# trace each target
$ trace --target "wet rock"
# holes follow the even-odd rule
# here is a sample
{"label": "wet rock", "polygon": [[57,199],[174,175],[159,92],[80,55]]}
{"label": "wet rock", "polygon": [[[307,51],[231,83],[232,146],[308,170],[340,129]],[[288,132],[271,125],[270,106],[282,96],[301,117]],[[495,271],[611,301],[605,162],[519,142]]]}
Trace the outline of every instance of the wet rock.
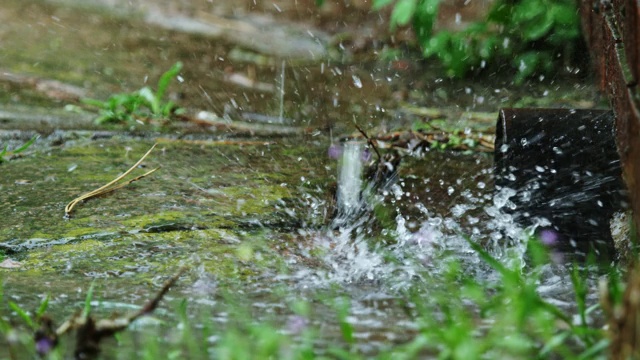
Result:
{"label": "wet rock", "polygon": [[203,12],[198,14],[194,17],[171,14],[167,14],[159,10],[151,10],[145,16],[145,20],[149,23],[162,28],[193,34],[204,35],[211,38],[218,39],[264,54],[295,61],[320,62],[328,56],[328,50],[326,46],[330,37],[320,30],[291,23],[287,23],[268,17],[248,14],[240,18],[223,17]]}

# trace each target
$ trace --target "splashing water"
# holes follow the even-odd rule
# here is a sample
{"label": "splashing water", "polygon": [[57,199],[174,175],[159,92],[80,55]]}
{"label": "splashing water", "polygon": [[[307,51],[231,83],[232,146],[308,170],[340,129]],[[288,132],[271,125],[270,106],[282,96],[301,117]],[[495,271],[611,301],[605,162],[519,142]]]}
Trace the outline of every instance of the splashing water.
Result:
{"label": "splashing water", "polygon": [[343,222],[348,221],[356,217],[361,210],[364,204],[362,199],[363,175],[364,164],[362,158],[364,147],[361,142],[353,141],[345,142],[342,154],[341,164],[339,170],[337,197],[337,206],[338,216],[336,217],[337,225]]}
{"label": "splashing water", "polygon": [[[521,263],[526,247],[526,233],[506,210],[514,206],[510,199],[517,193],[506,187],[494,194],[484,190],[474,197],[469,195],[458,199],[442,214],[429,209],[429,204],[417,201],[410,206],[419,211],[419,215],[411,217],[400,205],[394,209],[396,213],[393,224],[380,229],[375,217],[376,206],[386,203],[397,204],[406,203],[409,185],[402,180],[377,192],[363,179],[365,143],[351,141],[344,144],[338,169],[338,181],[335,218],[323,231],[305,230],[300,233],[313,239],[314,246],[324,249],[323,263],[326,267],[324,271],[305,269],[295,276],[309,285],[319,287],[337,283],[348,284],[358,283],[385,284],[385,288],[393,291],[405,289],[421,278],[440,273],[443,269],[439,262],[443,253],[449,253],[475,268],[481,262],[464,238],[468,235],[472,239],[486,243],[493,255],[507,263],[515,261]],[[481,230],[464,224],[465,217],[484,224]],[[464,195],[468,191],[459,191]],[[482,270],[474,269],[478,274]],[[426,192],[431,190],[422,188]]]}

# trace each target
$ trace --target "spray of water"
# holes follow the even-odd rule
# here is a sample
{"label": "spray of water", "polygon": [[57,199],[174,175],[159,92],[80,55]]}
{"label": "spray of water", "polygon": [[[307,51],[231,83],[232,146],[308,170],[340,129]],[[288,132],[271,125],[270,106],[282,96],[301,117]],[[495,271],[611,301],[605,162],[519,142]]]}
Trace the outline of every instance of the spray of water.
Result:
{"label": "spray of water", "polygon": [[337,195],[337,215],[334,222],[337,226],[350,221],[356,218],[366,204],[363,201],[362,190],[363,192],[363,173],[364,165],[362,159],[362,155],[364,148],[362,142],[351,141],[344,144],[342,155],[341,164],[339,168]]}
{"label": "spray of water", "polygon": [[[403,181],[374,187],[362,178],[365,168],[363,153],[367,148],[363,142],[350,141],[343,144],[338,170],[338,180],[335,217],[327,226],[320,230],[301,230],[302,235],[313,239],[313,246],[323,249],[325,270],[303,269],[296,277],[303,278],[305,283],[314,282],[313,286],[321,287],[330,284],[376,283],[392,290],[401,290],[408,287],[425,276],[434,275],[442,270],[438,260],[444,252],[455,254],[456,258],[471,264],[480,262],[463,237],[468,236],[480,240],[489,238],[493,254],[500,258],[509,248],[510,258],[514,253],[523,255],[526,241],[523,235],[523,229],[514,222],[511,215],[503,211],[514,204],[509,199],[516,194],[513,190],[505,188],[493,196],[476,197],[469,195],[453,205],[449,214],[438,214],[428,208],[430,204],[418,202],[412,205],[420,211],[419,222],[402,213],[402,209],[396,207],[395,226],[380,227],[376,222],[374,214],[376,207],[384,203],[401,203],[409,193],[404,187],[408,185]],[[464,214],[480,207],[483,213],[483,229],[476,234],[463,224]]]}

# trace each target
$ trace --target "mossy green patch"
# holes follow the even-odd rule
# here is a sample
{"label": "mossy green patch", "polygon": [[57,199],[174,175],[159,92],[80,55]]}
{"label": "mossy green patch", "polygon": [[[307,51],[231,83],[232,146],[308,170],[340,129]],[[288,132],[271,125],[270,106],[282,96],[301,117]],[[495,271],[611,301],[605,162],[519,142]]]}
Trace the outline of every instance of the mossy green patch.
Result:
{"label": "mossy green patch", "polygon": [[183,265],[201,266],[203,271],[230,282],[245,281],[247,277],[256,275],[266,267],[272,268],[281,262],[280,257],[265,240],[269,235],[269,231],[231,234],[214,230],[127,235],[105,242],[90,240],[31,250],[19,258],[24,265],[22,271],[34,274],[39,273],[43,274],[55,272],[61,275],[71,275],[93,277],[127,277],[134,283],[149,283],[157,276],[171,274]]}
{"label": "mossy green patch", "polygon": [[[317,152],[322,150],[296,145],[257,145],[233,144],[204,146],[176,141],[163,143],[143,163],[147,169],[161,165],[162,169],[151,176],[112,193],[78,204],[71,219],[63,219],[63,208],[71,199],[105,184],[126,170],[152,145],[152,141],[140,141],[122,138],[98,141],[79,140],[71,146],[42,153],[6,164],[8,171],[2,182],[0,217],[0,241],[9,241],[18,253],[14,256],[23,263],[22,272],[43,274],[53,273],[95,277],[128,277],[139,283],[150,282],[155,276],[169,274],[185,263],[200,263],[207,272],[231,281],[246,279],[280,263],[280,248],[272,245],[301,223],[309,212],[302,200],[311,191],[309,179],[313,179],[315,189],[331,179],[325,163],[318,160]],[[134,171],[131,177],[141,174],[145,169]],[[20,179],[28,180],[22,185],[17,185]]]}

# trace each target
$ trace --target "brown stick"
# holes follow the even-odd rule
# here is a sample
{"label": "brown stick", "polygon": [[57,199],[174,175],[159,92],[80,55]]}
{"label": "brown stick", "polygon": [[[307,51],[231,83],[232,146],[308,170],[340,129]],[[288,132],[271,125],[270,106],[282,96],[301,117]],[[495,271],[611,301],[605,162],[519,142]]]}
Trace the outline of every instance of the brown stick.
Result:
{"label": "brown stick", "polygon": [[154,144],[131,168],[124,173],[113,180],[107,184],[99,188],[84,194],[72,200],[65,208],[65,217],[68,218],[70,217],[72,212],[75,205],[82,201],[117,190],[133,182],[143,178],[159,169],[160,167],[154,169],[142,175],[135,178],[124,184],[119,185],[111,187],[116,183],[133,171],[138,166],[139,166],[157,145],[158,144]]}

